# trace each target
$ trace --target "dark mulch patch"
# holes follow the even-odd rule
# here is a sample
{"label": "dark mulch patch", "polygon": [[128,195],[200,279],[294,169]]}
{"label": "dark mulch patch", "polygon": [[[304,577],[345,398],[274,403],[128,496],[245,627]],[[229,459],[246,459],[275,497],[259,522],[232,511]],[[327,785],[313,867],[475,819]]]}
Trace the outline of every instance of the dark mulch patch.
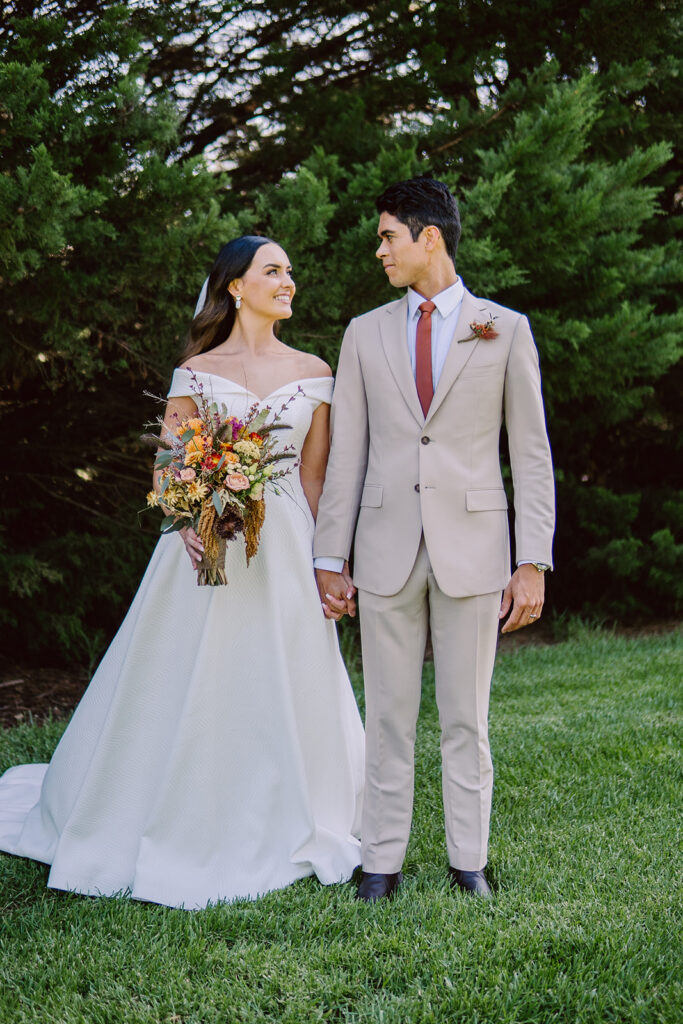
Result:
{"label": "dark mulch patch", "polygon": [[11,663],[0,663],[0,726],[5,728],[29,721],[41,721],[48,717],[65,718],[69,716],[80,699],[89,681],[89,673],[82,668],[61,669],[38,667],[28,668]]}

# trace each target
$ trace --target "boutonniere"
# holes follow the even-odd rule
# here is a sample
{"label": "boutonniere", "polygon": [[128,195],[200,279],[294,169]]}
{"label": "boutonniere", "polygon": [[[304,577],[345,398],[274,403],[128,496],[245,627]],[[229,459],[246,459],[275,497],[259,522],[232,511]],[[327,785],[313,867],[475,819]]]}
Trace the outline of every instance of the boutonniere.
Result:
{"label": "boutonniere", "polygon": [[469,326],[472,333],[467,337],[460,339],[458,343],[468,342],[472,340],[489,340],[498,337],[498,333],[495,329],[494,323],[497,317],[491,316],[483,323],[476,321],[472,321]]}

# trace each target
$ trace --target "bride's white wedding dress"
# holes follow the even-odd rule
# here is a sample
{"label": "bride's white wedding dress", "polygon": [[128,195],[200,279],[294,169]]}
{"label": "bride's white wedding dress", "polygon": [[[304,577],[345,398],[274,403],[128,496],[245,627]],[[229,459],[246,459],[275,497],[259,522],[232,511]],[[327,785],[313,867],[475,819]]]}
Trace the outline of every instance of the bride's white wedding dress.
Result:
{"label": "bride's white wedding dress", "polygon": [[[49,764],[12,767],[0,780],[0,850],[51,864],[48,886],[93,895],[126,892],[136,898],[189,909],[236,897],[253,898],[313,873],[325,884],[348,879],[360,860],[358,832],[363,771],[363,733],[360,718],[338,647],[334,624],[323,617],[312,571],[313,521],[296,470],[283,480],[282,493],[266,492],[267,511],[259,549],[247,570],[242,537],[228,544],[226,587],[199,587],[179,534],[161,538],[124,622],[100,664]],[[331,378],[310,378],[281,387],[259,403],[277,409],[301,388],[282,419],[294,428],[279,436],[300,451],[316,406],[331,399]],[[258,399],[239,385],[213,374],[197,374],[206,394],[240,417]],[[192,395],[189,373],[176,369],[168,397]]]}

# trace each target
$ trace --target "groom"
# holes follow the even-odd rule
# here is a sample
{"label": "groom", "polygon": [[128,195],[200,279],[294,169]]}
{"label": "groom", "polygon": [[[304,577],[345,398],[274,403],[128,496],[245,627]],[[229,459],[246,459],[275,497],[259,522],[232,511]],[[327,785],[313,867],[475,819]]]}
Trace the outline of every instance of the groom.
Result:
{"label": "groom", "polygon": [[[362,827],[362,876],[357,897],[371,902],[391,894],[399,883],[412,819],[415,734],[427,631],[431,633],[441,734],[443,797],[451,884],[486,897],[492,894],[485,876],[493,775],[488,739],[488,704],[499,620],[509,614],[504,633],[530,624],[540,618],[544,597],[544,571],[550,567],[554,516],[553,474],[542,400],[538,357],[527,319],[521,314],[468,293],[454,266],[461,225],[456,201],[443,183],[423,177],[392,185],[377,199],[379,247],[376,253],[392,286],[409,289],[403,297],[352,320],[343,339],[332,407],[332,446],[315,531],[314,557],[321,601],[329,617],[355,612],[354,595],[358,590],[366,700],[366,781]],[[499,461],[499,433],[504,420],[508,436],[514,493],[517,568],[511,578],[507,505]],[[355,536],[353,585],[344,568]]]}

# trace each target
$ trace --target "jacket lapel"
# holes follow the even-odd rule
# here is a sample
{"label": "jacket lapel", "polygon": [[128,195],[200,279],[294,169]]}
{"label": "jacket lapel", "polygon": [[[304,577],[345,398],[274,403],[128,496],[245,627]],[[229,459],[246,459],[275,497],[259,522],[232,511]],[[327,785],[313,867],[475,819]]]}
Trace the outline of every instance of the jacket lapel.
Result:
{"label": "jacket lapel", "polygon": [[463,341],[472,334],[469,325],[470,323],[481,318],[482,311],[486,311],[487,307],[480,307],[480,300],[475,299],[469,291],[465,290],[455,331],[425,422],[429,421],[436,412],[450,389],[472,355],[479,342],[477,339]]}
{"label": "jacket lapel", "polygon": [[396,383],[408,407],[421,427],[425,422],[418,396],[416,385],[410,362],[407,339],[407,321],[408,299],[404,297],[386,308],[380,323],[380,334],[385,355]]}

